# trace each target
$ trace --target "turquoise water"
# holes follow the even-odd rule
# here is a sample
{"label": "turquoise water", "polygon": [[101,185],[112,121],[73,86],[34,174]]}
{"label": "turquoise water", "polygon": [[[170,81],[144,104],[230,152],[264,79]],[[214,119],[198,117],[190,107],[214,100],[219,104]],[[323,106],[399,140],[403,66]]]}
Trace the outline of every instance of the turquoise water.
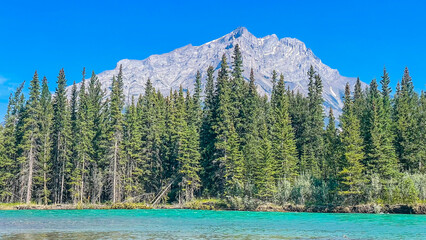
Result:
{"label": "turquoise water", "polygon": [[426,216],[422,215],[357,214],[290,213],[266,212],[209,211],[180,210],[22,210],[18,211],[0,211],[0,238],[5,239],[143,239],[390,239],[426,239]]}

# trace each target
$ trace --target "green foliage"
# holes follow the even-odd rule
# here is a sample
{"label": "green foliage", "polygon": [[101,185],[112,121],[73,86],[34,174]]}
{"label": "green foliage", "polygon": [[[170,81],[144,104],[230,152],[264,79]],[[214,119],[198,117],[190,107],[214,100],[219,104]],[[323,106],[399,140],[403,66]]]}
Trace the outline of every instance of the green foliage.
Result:
{"label": "green foliage", "polygon": [[274,115],[272,129],[272,142],[274,158],[276,162],[274,165],[278,168],[273,171],[276,172],[275,179],[283,178],[294,179],[298,173],[296,167],[297,161],[296,152],[296,148],[293,129],[292,128],[288,110],[289,105],[284,84],[284,78],[282,74],[274,92],[276,101],[275,105],[273,107],[273,113]]}
{"label": "green foliage", "polygon": [[301,143],[299,144],[301,160],[300,169],[301,172],[313,174],[315,176],[319,176],[322,169],[324,169],[324,153],[323,138],[324,120],[322,90],[322,82],[320,77],[314,70],[312,66],[308,72],[308,80],[309,78],[308,88],[307,109],[305,118],[302,121],[302,131],[300,134],[300,139]]}
{"label": "green foliage", "polygon": [[[24,83],[10,97],[4,124],[0,126],[0,201],[45,204],[62,204],[71,203],[78,208],[102,207],[99,203],[108,203],[107,208],[146,208],[145,203],[179,203],[182,207],[196,209],[222,209],[255,210],[264,202],[269,206],[292,204],[327,207],[360,204],[414,204],[426,201],[425,175],[426,153],[426,93],[416,94],[407,69],[392,100],[389,75],[384,69],[380,91],[374,79],[365,90],[358,78],[353,95],[346,85],[343,111],[338,128],[331,108],[328,114],[328,124],[324,127],[324,120],[321,78],[312,66],[307,73],[308,95],[286,89],[283,75],[272,72],[272,99],[259,95],[253,68],[248,84],[242,75],[244,67],[241,50],[237,44],[234,49],[231,67],[223,54],[215,85],[215,68],[208,67],[204,80],[202,72],[197,72],[193,94],[187,89],[171,90],[169,96],[164,96],[153,88],[151,80],[147,79],[144,93],[137,99],[133,96],[125,101],[123,90],[123,70],[121,66],[118,75],[113,77],[108,99],[96,75],[92,73],[90,80],[85,80],[85,70],[81,83],[72,85],[71,92],[66,93],[65,72],[61,70],[58,77],[56,90],[52,97],[48,88],[47,79],[43,78],[41,89],[37,72],[30,83],[28,100],[23,96]],[[215,198],[201,201],[200,197]]]}
{"label": "green foliage", "polygon": [[418,131],[418,117],[419,111],[417,111],[418,107],[418,96],[414,89],[412,81],[407,68],[406,68],[400,85],[397,88],[395,99],[394,112],[396,137],[395,142],[396,143],[395,148],[401,164],[404,170],[414,172],[422,167],[422,163],[425,157],[423,156],[418,144],[421,137],[421,131]]}
{"label": "green foliage", "polygon": [[364,181],[363,173],[364,169],[362,162],[364,158],[363,143],[360,133],[360,124],[358,118],[356,118],[354,104],[351,98],[349,86],[347,83],[345,93],[345,104],[342,115],[341,122],[342,129],[341,138],[343,152],[342,161],[343,159],[342,170],[338,173],[340,180],[340,189],[339,191],[340,195],[347,196],[349,202],[356,201],[356,198],[363,193],[360,188]]}
{"label": "green foliage", "polygon": [[65,73],[63,69],[61,69],[58,76],[57,85],[53,100],[53,112],[52,135],[52,170],[53,174],[52,178],[53,182],[53,198],[55,203],[63,203],[67,198],[68,181],[69,177],[70,169],[70,112],[65,89],[66,85]]}

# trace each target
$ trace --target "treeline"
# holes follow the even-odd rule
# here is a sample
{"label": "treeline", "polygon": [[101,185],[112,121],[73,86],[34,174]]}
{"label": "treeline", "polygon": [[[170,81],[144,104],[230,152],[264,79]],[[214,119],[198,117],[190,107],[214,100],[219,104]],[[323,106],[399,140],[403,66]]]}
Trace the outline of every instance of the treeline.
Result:
{"label": "treeline", "polygon": [[241,53],[236,44],[230,68],[224,55],[215,80],[213,67],[207,68],[205,91],[201,90],[202,73],[197,72],[194,93],[180,89],[164,96],[153,88],[149,78],[143,93],[137,99],[132,97],[127,106],[124,102],[122,69],[112,80],[111,92],[108,99],[95,74],[86,82],[85,70],[79,88],[74,84],[68,98],[64,71],[60,70],[55,93],[51,96],[46,77],[40,82],[37,71],[30,83],[28,99],[22,94],[24,83],[10,97],[4,125],[0,127],[0,201],[5,202],[35,202],[40,204],[61,203],[96,203],[134,201],[152,201],[156,196],[167,202],[187,202],[196,197],[251,200],[255,199],[282,204],[290,202],[301,204],[353,204],[370,202],[393,203],[412,203],[426,200],[425,162],[426,158],[426,96],[423,91],[420,96],[415,92],[407,69],[392,98],[389,77],[385,69],[379,86],[375,79],[365,90],[358,79],[353,92],[346,84],[343,110],[338,128],[331,108],[326,117],[323,108],[321,77],[311,67],[307,74],[309,81],[307,96],[288,90],[285,85],[283,76],[274,71],[272,75],[273,89],[270,98],[258,94],[252,69],[249,83],[242,76],[243,63]]}

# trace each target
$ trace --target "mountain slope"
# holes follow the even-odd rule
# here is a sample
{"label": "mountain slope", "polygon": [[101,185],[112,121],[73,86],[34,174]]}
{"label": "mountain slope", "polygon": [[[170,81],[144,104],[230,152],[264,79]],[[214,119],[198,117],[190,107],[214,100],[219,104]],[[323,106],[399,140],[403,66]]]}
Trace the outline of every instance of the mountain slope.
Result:
{"label": "mountain slope", "polygon": [[[117,75],[121,64],[123,69],[124,92],[128,100],[131,95],[137,96],[143,92],[146,81],[150,78],[155,88],[167,95],[171,89],[178,89],[180,85],[192,92],[197,70],[201,71],[205,78],[205,72],[209,65],[219,68],[221,56],[224,52],[231,63],[231,59],[234,44],[239,44],[243,55],[244,77],[248,80],[250,68],[253,68],[259,93],[264,94],[270,94],[272,86],[271,77],[273,69],[283,74],[287,85],[291,88],[306,94],[308,81],[306,74],[311,64],[323,79],[325,107],[331,107],[339,114],[343,105],[342,98],[346,81],[354,86],[356,79],[341,76],[337,70],[333,69],[322,63],[304,43],[294,38],[285,38],[279,39],[273,34],[259,39],[253,35],[245,28],[241,27],[218,39],[199,46],[188,45],[165,54],[159,55],[153,55],[143,60],[133,60],[125,59],[118,62],[115,69],[102,72],[98,75],[103,87],[109,91],[113,75]],[[206,81],[203,77],[203,86]]]}

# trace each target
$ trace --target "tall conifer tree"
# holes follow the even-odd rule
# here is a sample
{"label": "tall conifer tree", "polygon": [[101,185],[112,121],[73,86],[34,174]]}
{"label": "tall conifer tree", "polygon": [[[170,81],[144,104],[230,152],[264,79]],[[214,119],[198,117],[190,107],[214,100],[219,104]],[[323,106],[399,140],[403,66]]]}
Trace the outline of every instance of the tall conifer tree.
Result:
{"label": "tall conifer tree", "polygon": [[70,154],[70,119],[69,108],[66,95],[66,82],[64,70],[61,68],[57,82],[57,86],[53,100],[53,125],[52,140],[53,144],[52,151],[53,162],[54,200],[55,203],[63,203],[67,195],[67,181],[69,177],[69,170],[70,164],[69,160]]}
{"label": "tall conifer tree", "polygon": [[113,76],[110,109],[110,173],[112,188],[112,193],[111,198],[113,203],[121,200],[121,188],[120,190],[121,182],[121,168],[120,164],[122,155],[123,127],[123,117],[122,112],[124,104],[123,86],[122,71],[122,66],[120,66],[120,70],[117,78]]}
{"label": "tall conifer tree", "polygon": [[408,68],[405,68],[404,74],[401,83],[400,88],[395,97],[395,110],[396,132],[396,151],[404,170],[412,172],[416,172],[419,168],[420,164],[419,149],[417,142],[419,138],[419,133],[417,130],[417,115],[418,95],[415,93],[412,80],[409,74]]}
{"label": "tall conifer tree", "polygon": [[288,110],[289,106],[289,100],[285,88],[283,75],[282,74],[274,92],[276,101],[275,106],[273,106],[274,121],[272,128],[272,143],[274,154],[274,158],[277,163],[273,164],[279,168],[275,170],[276,174],[275,178],[277,179],[286,178],[292,180],[297,176],[297,163],[296,148],[293,130],[292,128]]}
{"label": "tall conifer tree", "polygon": [[23,131],[23,137],[19,147],[21,154],[20,158],[21,168],[21,193],[25,193],[25,200],[26,204],[29,204],[32,198],[33,185],[38,163],[38,154],[40,146],[39,144],[40,140],[40,116],[41,112],[40,105],[40,84],[37,72],[36,71],[30,84],[30,89],[29,98],[26,104],[23,119],[23,128],[20,130]]}
{"label": "tall conifer tree", "polygon": [[360,124],[358,119],[355,114],[354,103],[350,95],[350,86],[347,84],[345,89],[344,106],[341,118],[341,126],[342,128],[341,139],[343,151],[343,169],[339,172],[340,180],[340,187],[339,194],[348,197],[348,201],[354,203],[361,193],[361,184],[364,182],[363,173],[364,168],[362,162],[364,158],[363,143],[360,133]]}

